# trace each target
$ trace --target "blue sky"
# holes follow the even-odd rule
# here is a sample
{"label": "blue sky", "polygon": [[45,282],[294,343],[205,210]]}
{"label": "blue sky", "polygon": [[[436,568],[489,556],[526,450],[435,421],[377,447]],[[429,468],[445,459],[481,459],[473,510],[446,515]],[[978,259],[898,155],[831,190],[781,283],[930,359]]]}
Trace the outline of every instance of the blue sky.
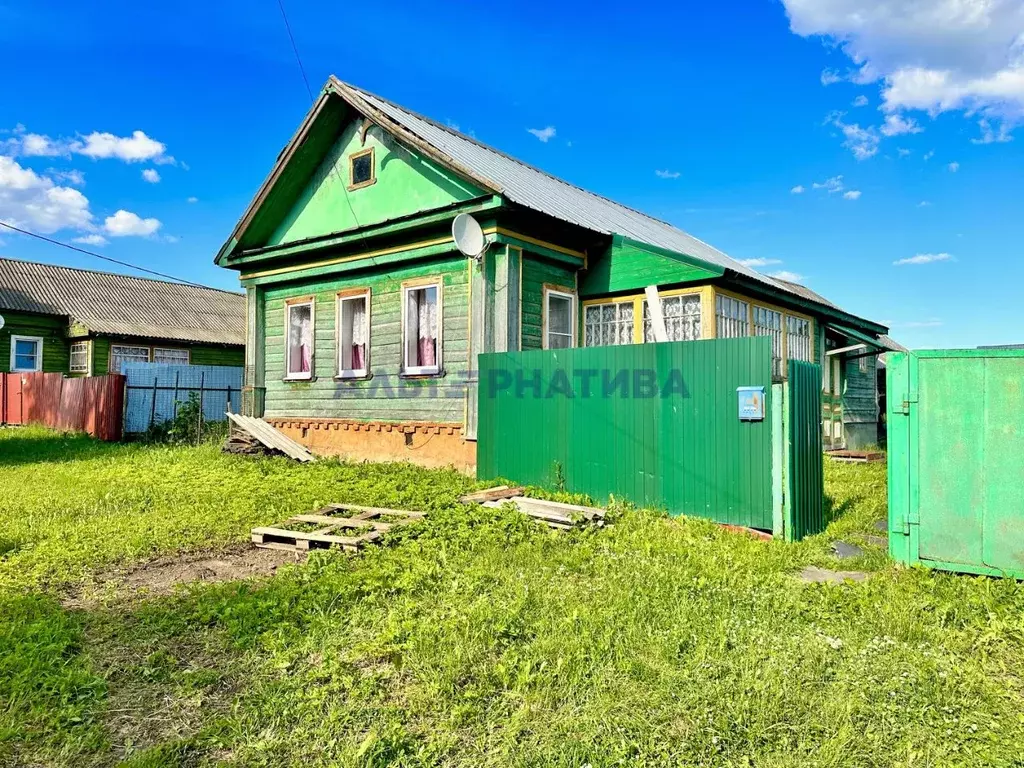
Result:
{"label": "blue sky", "polygon": [[[1024,4],[1017,0],[774,0],[687,4],[521,3],[517,5],[394,2],[356,13],[355,6],[284,0],[314,93],[331,73],[443,121],[565,179],[663,218],[768,273],[787,272],[852,312],[889,324],[895,337],[913,348],[1024,342],[1022,173],[1024,166],[1024,130],[1015,130],[1024,115]],[[212,266],[213,257],[310,104],[275,1],[158,4],[132,3],[0,2],[0,66],[6,74],[0,116],[0,219],[121,259],[217,287],[236,288],[235,274]],[[117,269],[95,259],[0,231],[0,255],[102,269]]]}

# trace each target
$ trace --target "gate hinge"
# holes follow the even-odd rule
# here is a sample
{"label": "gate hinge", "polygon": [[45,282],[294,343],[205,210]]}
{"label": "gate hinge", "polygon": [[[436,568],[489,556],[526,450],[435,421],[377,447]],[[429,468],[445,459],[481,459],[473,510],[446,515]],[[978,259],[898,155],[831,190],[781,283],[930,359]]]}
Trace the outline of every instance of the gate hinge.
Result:
{"label": "gate hinge", "polygon": [[904,396],[901,403],[899,412],[904,415],[909,415],[911,404],[915,404],[919,402],[917,392],[913,393],[910,393]]}

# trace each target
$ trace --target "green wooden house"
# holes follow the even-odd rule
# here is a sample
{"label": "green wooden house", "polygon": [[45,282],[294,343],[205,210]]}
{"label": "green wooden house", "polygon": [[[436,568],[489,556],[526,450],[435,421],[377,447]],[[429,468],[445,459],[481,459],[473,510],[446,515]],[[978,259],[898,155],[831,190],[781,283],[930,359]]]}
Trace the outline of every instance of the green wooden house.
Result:
{"label": "green wooden house", "polygon": [[[646,288],[655,286],[670,340],[763,335],[772,337],[776,375],[784,376],[786,358],[839,363],[830,381],[829,419],[844,424],[844,384],[852,379],[846,357],[879,352],[886,327],[845,311],[800,286],[764,276],[671,225],[560,180],[436,122],[332,77],[286,147],[215,260],[238,273],[247,292],[247,409],[318,451],[368,458],[405,458],[425,464],[452,464],[469,470],[475,462],[475,356],[481,352],[607,344],[644,344],[654,339]],[[481,259],[467,259],[455,249],[450,232],[454,216],[470,212],[481,224],[490,245]],[[833,444],[845,444],[841,426],[829,435]]]}
{"label": "green wooden house", "polygon": [[70,376],[88,376],[120,371],[121,362],[162,362],[166,363],[241,366],[244,361],[245,298],[242,294],[162,281],[4,258],[0,260],[0,372],[60,372]]}

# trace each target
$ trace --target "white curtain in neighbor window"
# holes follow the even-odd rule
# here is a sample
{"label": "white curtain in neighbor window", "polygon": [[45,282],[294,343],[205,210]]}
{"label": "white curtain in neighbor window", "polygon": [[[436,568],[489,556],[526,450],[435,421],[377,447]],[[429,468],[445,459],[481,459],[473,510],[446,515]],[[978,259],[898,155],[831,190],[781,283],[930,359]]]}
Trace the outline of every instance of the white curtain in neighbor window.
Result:
{"label": "white curtain in neighbor window", "polygon": [[364,373],[367,365],[368,317],[365,296],[341,298],[339,350],[339,375],[360,375]]}
{"label": "white curtain in neighbor window", "polygon": [[159,363],[181,365],[187,365],[190,361],[189,352],[185,349],[161,348],[155,348],[153,354],[153,361]]}
{"label": "white curtain in neighbor window", "polygon": [[632,301],[625,301],[586,306],[585,313],[584,346],[599,346],[633,344],[634,313]]}
{"label": "white curtain in neighbor window", "polygon": [[312,330],[312,304],[297,304],[288,306],[289,321],[288,326],[288,375],[294,375],[311,374],[312,347],[313,343]]}
{"label": "white curtain in neighbor window", "polygon": [[[701,297],[697,295],[687,295],[661,298],[662,310],[669,341],[685,341],[698,340],[702,338],[701,324]],[[644,339],[647,344],[655,341],[652,321],[648,304],[645,299],[644,304]]]}
{"label": "white curtain in neighbor window", "polygon": [[149,347],[141,346],[134,346],[114,345],[110,347],[110,359],[108,368],[111,373],[120,373],[122,364],[125,363],[146,363],[150,362],[150,351]]}
{"label": "white curtain in neighbor window", "polygon": [[407,291],[407,313],[405,334],[406,362],[407,368],[435,368],[438,364],[437,348],[438,338],[438,286],[428,286],[423,288],[411,289]]}
{"label": "white curtain in neighbor window", "polygon": [[573,347],[572,325],[573,297],[551,292],[547,296],[548,301],[547,312],[547,348],[552,349],[561,349]]}

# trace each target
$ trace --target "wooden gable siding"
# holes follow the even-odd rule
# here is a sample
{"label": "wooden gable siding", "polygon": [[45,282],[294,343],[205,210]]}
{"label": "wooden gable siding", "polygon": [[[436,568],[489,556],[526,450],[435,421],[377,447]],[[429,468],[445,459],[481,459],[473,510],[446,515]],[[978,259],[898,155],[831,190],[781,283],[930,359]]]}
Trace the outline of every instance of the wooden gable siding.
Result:
{"label": "wooden gable siding", "polygon": [[544,285],[560,286],[574,291],[576,286],[576,270],[570,266],[545,259],[525,251],[522,259],[521,350],[539,349],[543,347],[543,307]]}
{"label": "wooden gable siding", "polygon": [[[373,125],[367,132],[363,144],[361,119],[348,122],[289,212],[283,212],[282,220],[265,245],[279,245],[336,232],[354,230],[408,215],[440,208],[469,200],[484,194],[481,190],[396,142],[391,135]],[[373,149],[374,183],[351,190],[349,156],[369,148]]]}
{"label": "wooden gable siding", "polygon": [[[458,254],[439,259],[403,265],[389,265],[385,273],[362,272],[268,288],[264,295],[265,416],[276,417],[339,418],[368,421],[423,421],[462,424],[464,419],[469,342],[469,270],[466,259]],[[442,376],[400,379],[402,357],[401,326],[401,294],[403,281],[436,276],[442,280]],[[336,381],[336,299],[338,292],[364,288],[371,289],[369,364],[372,376],[366,380]],[[301,382],[285,381],[285,304],[291,298],[314,296],[314,380]]]}
{"label": "wooden gable siding", "polygon": [[11,339],[12,335],[39,337],[43,338],[43,372],[66,372],[69,366],[69,346],[65,335],[67,320],[61,316],[2,311],[6,325],[0,330],[0,372],[9,372],[11,360]]}

